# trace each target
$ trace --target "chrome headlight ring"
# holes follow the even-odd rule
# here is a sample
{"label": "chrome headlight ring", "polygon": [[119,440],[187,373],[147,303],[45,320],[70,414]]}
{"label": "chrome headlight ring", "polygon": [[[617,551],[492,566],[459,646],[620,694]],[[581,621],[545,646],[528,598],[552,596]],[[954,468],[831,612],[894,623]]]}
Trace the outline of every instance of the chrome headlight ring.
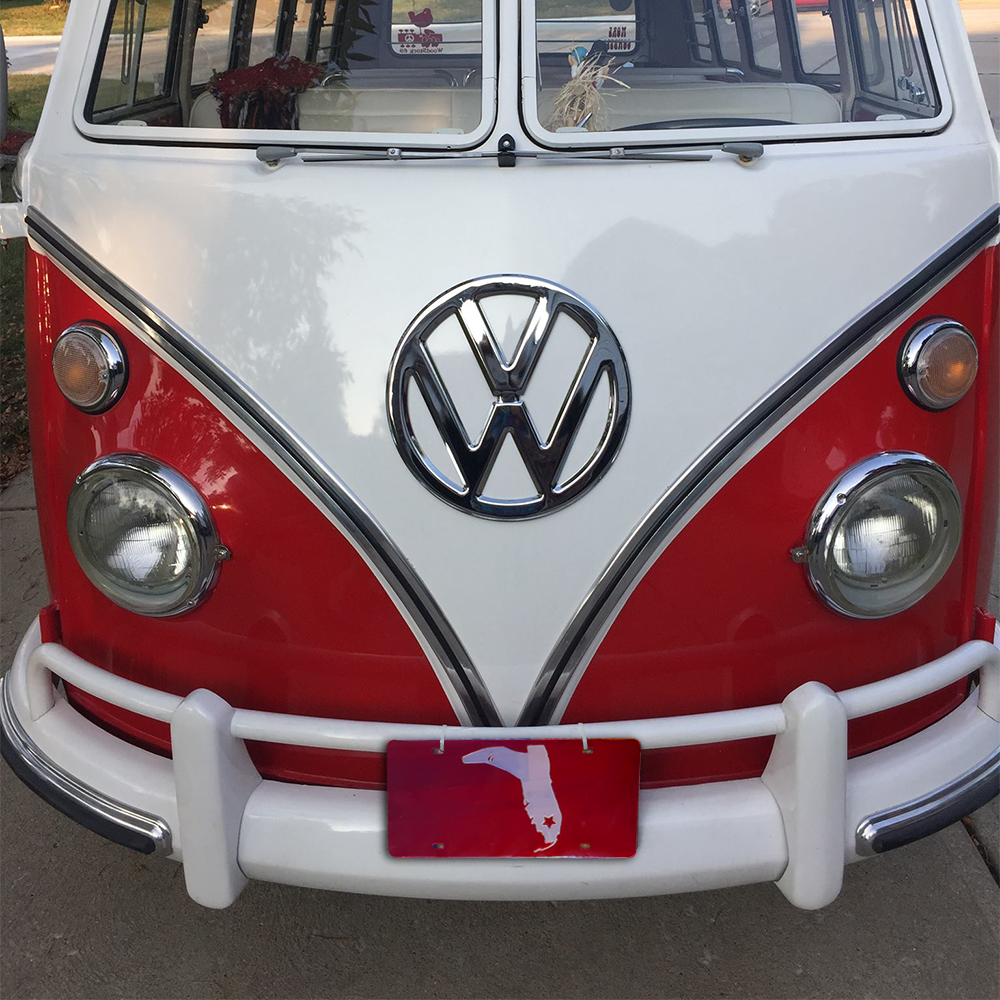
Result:
{"label": "chrome headlight ring", "polygon": [[[148,456],[129,453],[116,453],[98,459],[81,473],[71,490],[67,511],[67,529],[73,551],[81,568],[90,581],[113,602],[135,613],[153,617],[169,617],[187,612],[202,602],[215,586],[221,562],[229,558],[229,550],[222,545],[208,505],[196,488],[172,468]],[[164,528],[165,521],[132,524],[131,532],[146,530],[147,538],[172,527],[181,541],[186,563],[170,586],[144,591],[139,581],[129,582],[121,571],[116,578],[110,567],[115,560],[101,562],[87,530],[91,507],[104,490],[121,488],[124,483],[137,492],[143,490],[173,516],[173,521]],[[112,532],[109,537],[126,554],[140,544],[120,534],[117,539]],[[125,513],[122,509],[120,516],[124,525]]]}
{"label": "chrome headlight ring", "polygon": [[[873,619],[888,617],[915,605],[941,580],[953,560],[960,543],[962,522],[961,501],[953,480],[941,466],[920,453],[902,451],[881,453],[860,461],[843,472],[828,489],[813,511],[800,561],[805,561],[810,583],[820,598],[832,609],[852,618]],[[911,508],[933,523],[933,530],[928,529],[922,552],[918,540],[904,534],[904,518],[902,514],[866,511],[862,505],[875,506],[874,495],[893,480],[900,484],[911,483],[915,495],[900,497],[888,492],[885,496]],[[853,524],[868,515],[869,522],[856,531],[855,543],[868,576],[846,571],[844,565],[851,541],[845,541]],[[895,547],[914,554],[901,579],[893,583],[889,567]],[[895,517],[898,534],[890,539],[888,522]],[[882,537],[878,537],[878,517],[882,517]]]}

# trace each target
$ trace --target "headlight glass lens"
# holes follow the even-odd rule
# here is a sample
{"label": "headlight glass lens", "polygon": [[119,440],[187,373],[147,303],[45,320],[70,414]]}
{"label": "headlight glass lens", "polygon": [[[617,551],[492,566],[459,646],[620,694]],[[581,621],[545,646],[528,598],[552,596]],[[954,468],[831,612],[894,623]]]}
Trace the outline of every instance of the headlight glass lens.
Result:
{"label": "headlight glass lens", "polygon": [[935,410],[945,409],[957,403],[973,385],[978,371],[978,350],[972,335],[960,324],[951,320],[932,320],[917,327],[909,335],[904,343],[899,361],[900,378],[909,395],[921,406]]}
{"label": "headlight glass lens", "polygon": [[215,578],[217,560],[222,553],[208,509],[193,487],[170,469],[142,456],[122,455],[99,460],[79,477],[70,496],[67,522],[73,549],[82,568],[92,583],[117,604],[141,614],[156,616],[177,614],[190,609],[206,594]]}
{"label": "headlight glass lens", "polygon": [[855,617],[885,617],[912,606],[934,587],[947,570],[957,550],[961,531],[960,501],[954,483],[940,467],[923,456],[912,453],[884,453],[851,467],[831,488],[814,511],[808,545],[810,578],[816,590],[834,609]]}

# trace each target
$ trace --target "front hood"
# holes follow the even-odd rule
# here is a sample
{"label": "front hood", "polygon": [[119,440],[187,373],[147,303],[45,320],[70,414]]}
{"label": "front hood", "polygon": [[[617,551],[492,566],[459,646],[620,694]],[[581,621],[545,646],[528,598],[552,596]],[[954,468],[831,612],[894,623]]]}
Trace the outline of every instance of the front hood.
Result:
{"label": "front hood", "polygon": [[[844,143],[775,149],[750,167],[721,154],[708,163],[522,163],[510,170],[485,162],[286,165],[270,173],[244,151],[100,150],[34,163],[32,204],[112,273],[150,302],[261,399],[368,509],[422,579],[468,652],[504,721],[515,721],[559,636],[629,535],[698,456],[822,344],[935,254],[997,201],[993,159],[986,147],[956,150],[925,140]],[[398,344],[417,314],[445,291],[483,275],[532,275],[570,290],[597,309],[614,331],[630,373],[632,415],[615,461],[590,491],[542,518],[506,522],[481,518],[441,501],[405,464],[391,435],[386,408],[387,379]]]}

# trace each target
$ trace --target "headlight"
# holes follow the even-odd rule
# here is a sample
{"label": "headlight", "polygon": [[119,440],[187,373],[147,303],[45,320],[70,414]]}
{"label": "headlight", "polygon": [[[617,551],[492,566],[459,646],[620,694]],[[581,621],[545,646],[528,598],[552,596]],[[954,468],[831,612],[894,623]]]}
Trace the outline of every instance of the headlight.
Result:
{"label": "headlight", "polygon": [[967,329],[956,321],[947,319],[934,319],[921,324],[912,330],[903,343],[898,362],[900,380],[905,390],[918,405],[930,410],[943,410],[957,403],[970,389],[976,377],[978,366],[978,351],[975,341]]}
{"label": "headlight", "polygon": [[958,548],[961,532],[961,505],[955,484],[940,466],[918,453],[889,451],[861,461],[844,472],[819,502],[811,519],[804,553],[812,586],[828,605],[846,615],[862,618],[882,618],[899,612],[915,604],[937,584],[947,570]]}
{"label": "headlight", "polygon": [[168,616],[188,611],[205,598],[216,580],[219,562],[228,557],[228,550],[221,546],[209,509],[197,490],[175,471],[150,458],[133,454],[114,454],[95,461],[78,478],[69,496],[67,525],[71,544],[79,564],[92,583],[114,602],[131,611],[148,616]]}

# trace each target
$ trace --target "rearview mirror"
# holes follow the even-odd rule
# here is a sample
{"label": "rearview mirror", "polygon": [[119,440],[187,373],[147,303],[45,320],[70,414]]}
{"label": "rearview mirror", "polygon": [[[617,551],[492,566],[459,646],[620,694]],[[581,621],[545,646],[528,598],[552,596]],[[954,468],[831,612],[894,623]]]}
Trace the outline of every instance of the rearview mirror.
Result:
{"label": "rearview mirror", "polygon": [[0,27],[0,144],[6,138],[8,118],[8,64],[2,27]]}

